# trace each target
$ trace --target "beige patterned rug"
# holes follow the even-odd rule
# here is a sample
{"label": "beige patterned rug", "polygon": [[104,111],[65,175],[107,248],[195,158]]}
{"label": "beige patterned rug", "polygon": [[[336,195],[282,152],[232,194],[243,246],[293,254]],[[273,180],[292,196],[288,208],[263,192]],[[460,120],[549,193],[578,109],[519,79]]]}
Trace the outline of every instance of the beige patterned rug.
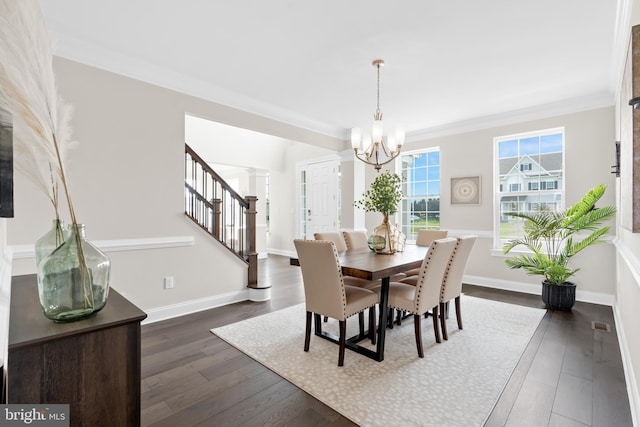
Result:
{"label": "beige patterned rug", "polygon": [[[305,309],[303,304],[211,330],[216,335],[315,397],[354,422],[363,426],[481,426],[487,419],[518,361],[546,311],[471,297],[462,296],[463,330],[458,330],[454,311],[448,320],[449,340],[439,344],[435,343],[431,318],[422,321],[425,358],[419,359],[415,345],[413,318],[406,319],[401,325],[387,331],[384,362],[376,362],[347,349],[344,367],[337,367],[338,345],[312,335],[309,353],[303,352]],[[348,320],[348,337],[357,333],[357,316]],[[337,321],[330,319],[324,328],[337,334]]]}

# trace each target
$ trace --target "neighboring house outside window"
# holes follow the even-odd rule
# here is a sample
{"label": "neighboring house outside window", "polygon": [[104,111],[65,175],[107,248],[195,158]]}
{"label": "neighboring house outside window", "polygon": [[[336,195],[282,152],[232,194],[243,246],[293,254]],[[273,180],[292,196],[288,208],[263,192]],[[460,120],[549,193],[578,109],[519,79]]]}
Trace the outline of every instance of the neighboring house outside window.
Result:
{"label": "neighboring house outside window", "polygon": [[494,138],[495,148],[495,208],[494,247],[501,248],[507,240],[521,236],[524,224],[522,220],[504,215],[508,212],[533,213],[542,210],[558,211],[564,208],[564,127]]}
{"label": "neighboring house outside window", "polygon": [[400,216],[401,231],[406,235],[408,241],[415,241],[418,229],[440,229],[440,152],[438,147],[430,149],[401,154],[398,165],[403,182],[402,186],[403,196],[399,212]]}

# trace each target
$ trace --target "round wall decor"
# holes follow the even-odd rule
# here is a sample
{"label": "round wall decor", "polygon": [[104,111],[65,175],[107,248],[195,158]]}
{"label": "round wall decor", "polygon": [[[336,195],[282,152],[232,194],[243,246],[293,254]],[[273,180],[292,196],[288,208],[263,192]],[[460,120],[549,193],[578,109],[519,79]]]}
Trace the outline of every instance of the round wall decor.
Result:
{"label": "round wall decor", "polygon": [[480,204],[480,177],[465,177],[461,178],[451,178],[451,204]]}

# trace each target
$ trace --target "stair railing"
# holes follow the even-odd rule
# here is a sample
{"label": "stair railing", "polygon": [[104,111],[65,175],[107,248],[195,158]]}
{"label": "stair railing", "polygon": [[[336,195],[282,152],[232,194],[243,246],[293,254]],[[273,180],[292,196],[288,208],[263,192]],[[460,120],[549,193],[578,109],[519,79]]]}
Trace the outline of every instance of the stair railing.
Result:
{"label": "stair railing", "polygon": [[256,204],[257,198],[253,196],[242,197],[234,190],[190,147],[185,143],[185,214],[209,234],[248,265],[248,287],[257,287],[257,271],[258,265],[256,247]]}

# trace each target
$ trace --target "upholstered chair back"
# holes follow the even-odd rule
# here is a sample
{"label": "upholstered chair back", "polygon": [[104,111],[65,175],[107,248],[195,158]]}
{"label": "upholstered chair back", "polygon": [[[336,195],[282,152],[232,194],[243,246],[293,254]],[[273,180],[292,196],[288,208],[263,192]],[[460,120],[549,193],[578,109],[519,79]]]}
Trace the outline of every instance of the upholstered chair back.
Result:
{"label": "upholstered chair back", "polygon": [[444,275],[453,251],[457,243],[457,238],[446,238],[435,240],[431,243],[428,251],[423,261],[416,286],[414,301],[414,313],[423,313],[438,304]]}
{"label": "upholstered chair back", "polygon": [[294,242],[303,276],[306,310],[310,312],[319,313],[340,320],[346,320],[346,298],[343,279],[335,244],[331,241],[325,240],[304,240],[296,239]]}
{"label": "upholstered chair back", "polygon": [[342,252],[347,250],[347,247],[343,237],[342,233],[338,232],[318,232],[314,234],[314,240],[323,240],[332,241],[335,245],[337,251]]}
{"label": "upholstered chair back", "polygon": [[429,246],[433,240],[442,239],[448,236],[448,230],[419,230],[416,239],[416,246]]}
{"label": "upholstered chair back", "polygon": [[368,248],[368,239],[365,231],[343,231],[344,240],[346,244],[347,250],[366,249]]}
{"label": "upholstered chair back", "polygon": [[441,292],[440,302],[445,302],[450,300],[461,294],[462,284],[462,280],[466,265],[473,246],[477,238],[475,235],[468,235],[457,238],[457,244],[453,252],[444,276]]}

